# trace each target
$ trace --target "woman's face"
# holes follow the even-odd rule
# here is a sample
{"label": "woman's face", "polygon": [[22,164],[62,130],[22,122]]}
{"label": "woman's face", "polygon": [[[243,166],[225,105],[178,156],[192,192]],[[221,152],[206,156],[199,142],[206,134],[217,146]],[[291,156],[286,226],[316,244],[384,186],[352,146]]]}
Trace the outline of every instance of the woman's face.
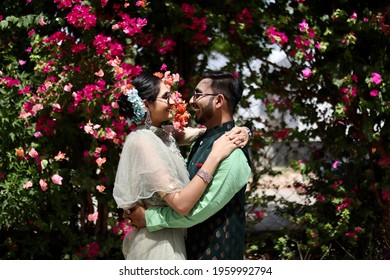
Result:
{"label": "woman's face", "polygon": [[170,96],[170,92],[167,86],[161,81],[160,86],[160,90],[155,103],[148,103],[148,107],[150,114],[152,122],[152,125],[158,127],[164,122],[169,120],[172,118],[172,114],[170,110],[172,104],[170,104],[171,101]]}

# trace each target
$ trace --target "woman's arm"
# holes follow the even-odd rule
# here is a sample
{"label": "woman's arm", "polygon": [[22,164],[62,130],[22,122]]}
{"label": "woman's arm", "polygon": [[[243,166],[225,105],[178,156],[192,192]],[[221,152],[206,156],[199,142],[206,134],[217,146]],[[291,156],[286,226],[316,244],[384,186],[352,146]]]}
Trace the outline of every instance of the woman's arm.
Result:
{"label": "woman's arm", "polygon": [[[182,131],[174,130],[174,136],[179,146],[189,145],[199,137],[205,133],[206,129],[204,128],[195,128],[187,127]],[[246,127],[235,127],[228,131],[227,134],[231,140],[235,140],[236,144],[242,148],[247,144],[251,135],[250,129]]]}
{"label": "woman's arm", "polygon": [[205,133],[206,129],[207,128],[197,128],[187,127],[182,131],[175,131],[175,138],[176,140],[178,145],[181,146],[189,145],[193,142],[199,137]]}
{"label": "woman's arm", "polygon": [[215,171],[220,162],[228,156],[229,156],[232,151],[238,147],[235,143],[235,141],[231,139],[225,134],[214,142],[212,150],[196,176],[182,189],[178,191],[165,194],[163,198],[169,205],[172,208],[181,215],[187,215],[191,210],[200,198],[210,182]]}

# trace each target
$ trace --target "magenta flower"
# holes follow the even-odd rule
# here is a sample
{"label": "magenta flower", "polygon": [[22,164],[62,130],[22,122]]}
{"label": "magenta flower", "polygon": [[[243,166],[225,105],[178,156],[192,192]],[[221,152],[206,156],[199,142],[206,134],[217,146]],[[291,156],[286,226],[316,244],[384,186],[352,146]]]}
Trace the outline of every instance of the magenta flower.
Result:
{"label": "magenta flower", "polygon": [[376,84],[380,84],[382,81],[381,75],[377,73],[373,72],[372,74],[371,81],[372,82]]}
{"label": "magenta flower", "polygon": [[379,91],[375,89],[376,90],[371,90],[370,92],[370,96],[374,97],[378,96],[379,92]]}
{"label": "magenta flower", "polygon": [[91,12],[91,8],[89,6],[83,5],[75,5],[72,10],[66,17],[68,23],[73,25],[76,27],[82,27],[86,30],[88,30],[92,27],[96,26],[96,16]]}
{"label": "magenta flower", "polygon": [[283,46],[284,44],[288,42],[288,38],[284,33],[277,31],[275,27],[274,26],[270,26],[265,32],[265,35],[268,36],[272,44],[273,43],[278,43]]}
{"label": "magenta flower", "polygon": [[263,219],[265,217],[266,211],[267,210],[263,209],[259,211],[257,210],[256,209],[253,213],[257,219]]}
{"label": "magenta flower", "polygon": [[305,79],[306,77],[306,79],[309,78],[312,74],[312,70],[309,68],[304,68],[306,69],[302,70],[302,73]]}
{"label": "magenta flower", "polygon": [[299,30],[302,32],[306,32],[308,30],[309,26],[305,19],[300,23],[299,24]]}

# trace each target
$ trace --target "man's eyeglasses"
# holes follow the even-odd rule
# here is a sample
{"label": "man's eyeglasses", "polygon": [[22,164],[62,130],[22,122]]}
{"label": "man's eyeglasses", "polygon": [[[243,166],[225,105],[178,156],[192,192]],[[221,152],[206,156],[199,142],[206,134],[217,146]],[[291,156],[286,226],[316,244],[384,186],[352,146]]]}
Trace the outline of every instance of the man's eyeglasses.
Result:
{"label": "man's eyeglasses", "polygon": [[216,96],[220,94],[216,93],[206,93],[196,92],[196,90],[193,94],[192,99],[193,97],[193,101],[194,103],[196,102],[203,97],[208,96]]}

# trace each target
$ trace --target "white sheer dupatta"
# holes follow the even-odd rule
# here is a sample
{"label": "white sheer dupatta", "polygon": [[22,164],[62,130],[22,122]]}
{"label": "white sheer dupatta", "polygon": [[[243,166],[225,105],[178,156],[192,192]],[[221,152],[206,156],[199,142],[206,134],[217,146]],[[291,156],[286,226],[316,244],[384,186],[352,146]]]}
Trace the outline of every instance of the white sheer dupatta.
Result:
{"label": "white sheer dupatta", "polygon": [[189,177],[185,162],[178,149],[175,141],[172,136],[161,128],[152,127],[148,129],[140,127],[128,135],[123,148],[117,170],[113,193],[114,198],[119,208],[127,209],[132,207],[135,203],[145,199],[151,198],[155,192],[168,193],[184,187],[189,181]]}

